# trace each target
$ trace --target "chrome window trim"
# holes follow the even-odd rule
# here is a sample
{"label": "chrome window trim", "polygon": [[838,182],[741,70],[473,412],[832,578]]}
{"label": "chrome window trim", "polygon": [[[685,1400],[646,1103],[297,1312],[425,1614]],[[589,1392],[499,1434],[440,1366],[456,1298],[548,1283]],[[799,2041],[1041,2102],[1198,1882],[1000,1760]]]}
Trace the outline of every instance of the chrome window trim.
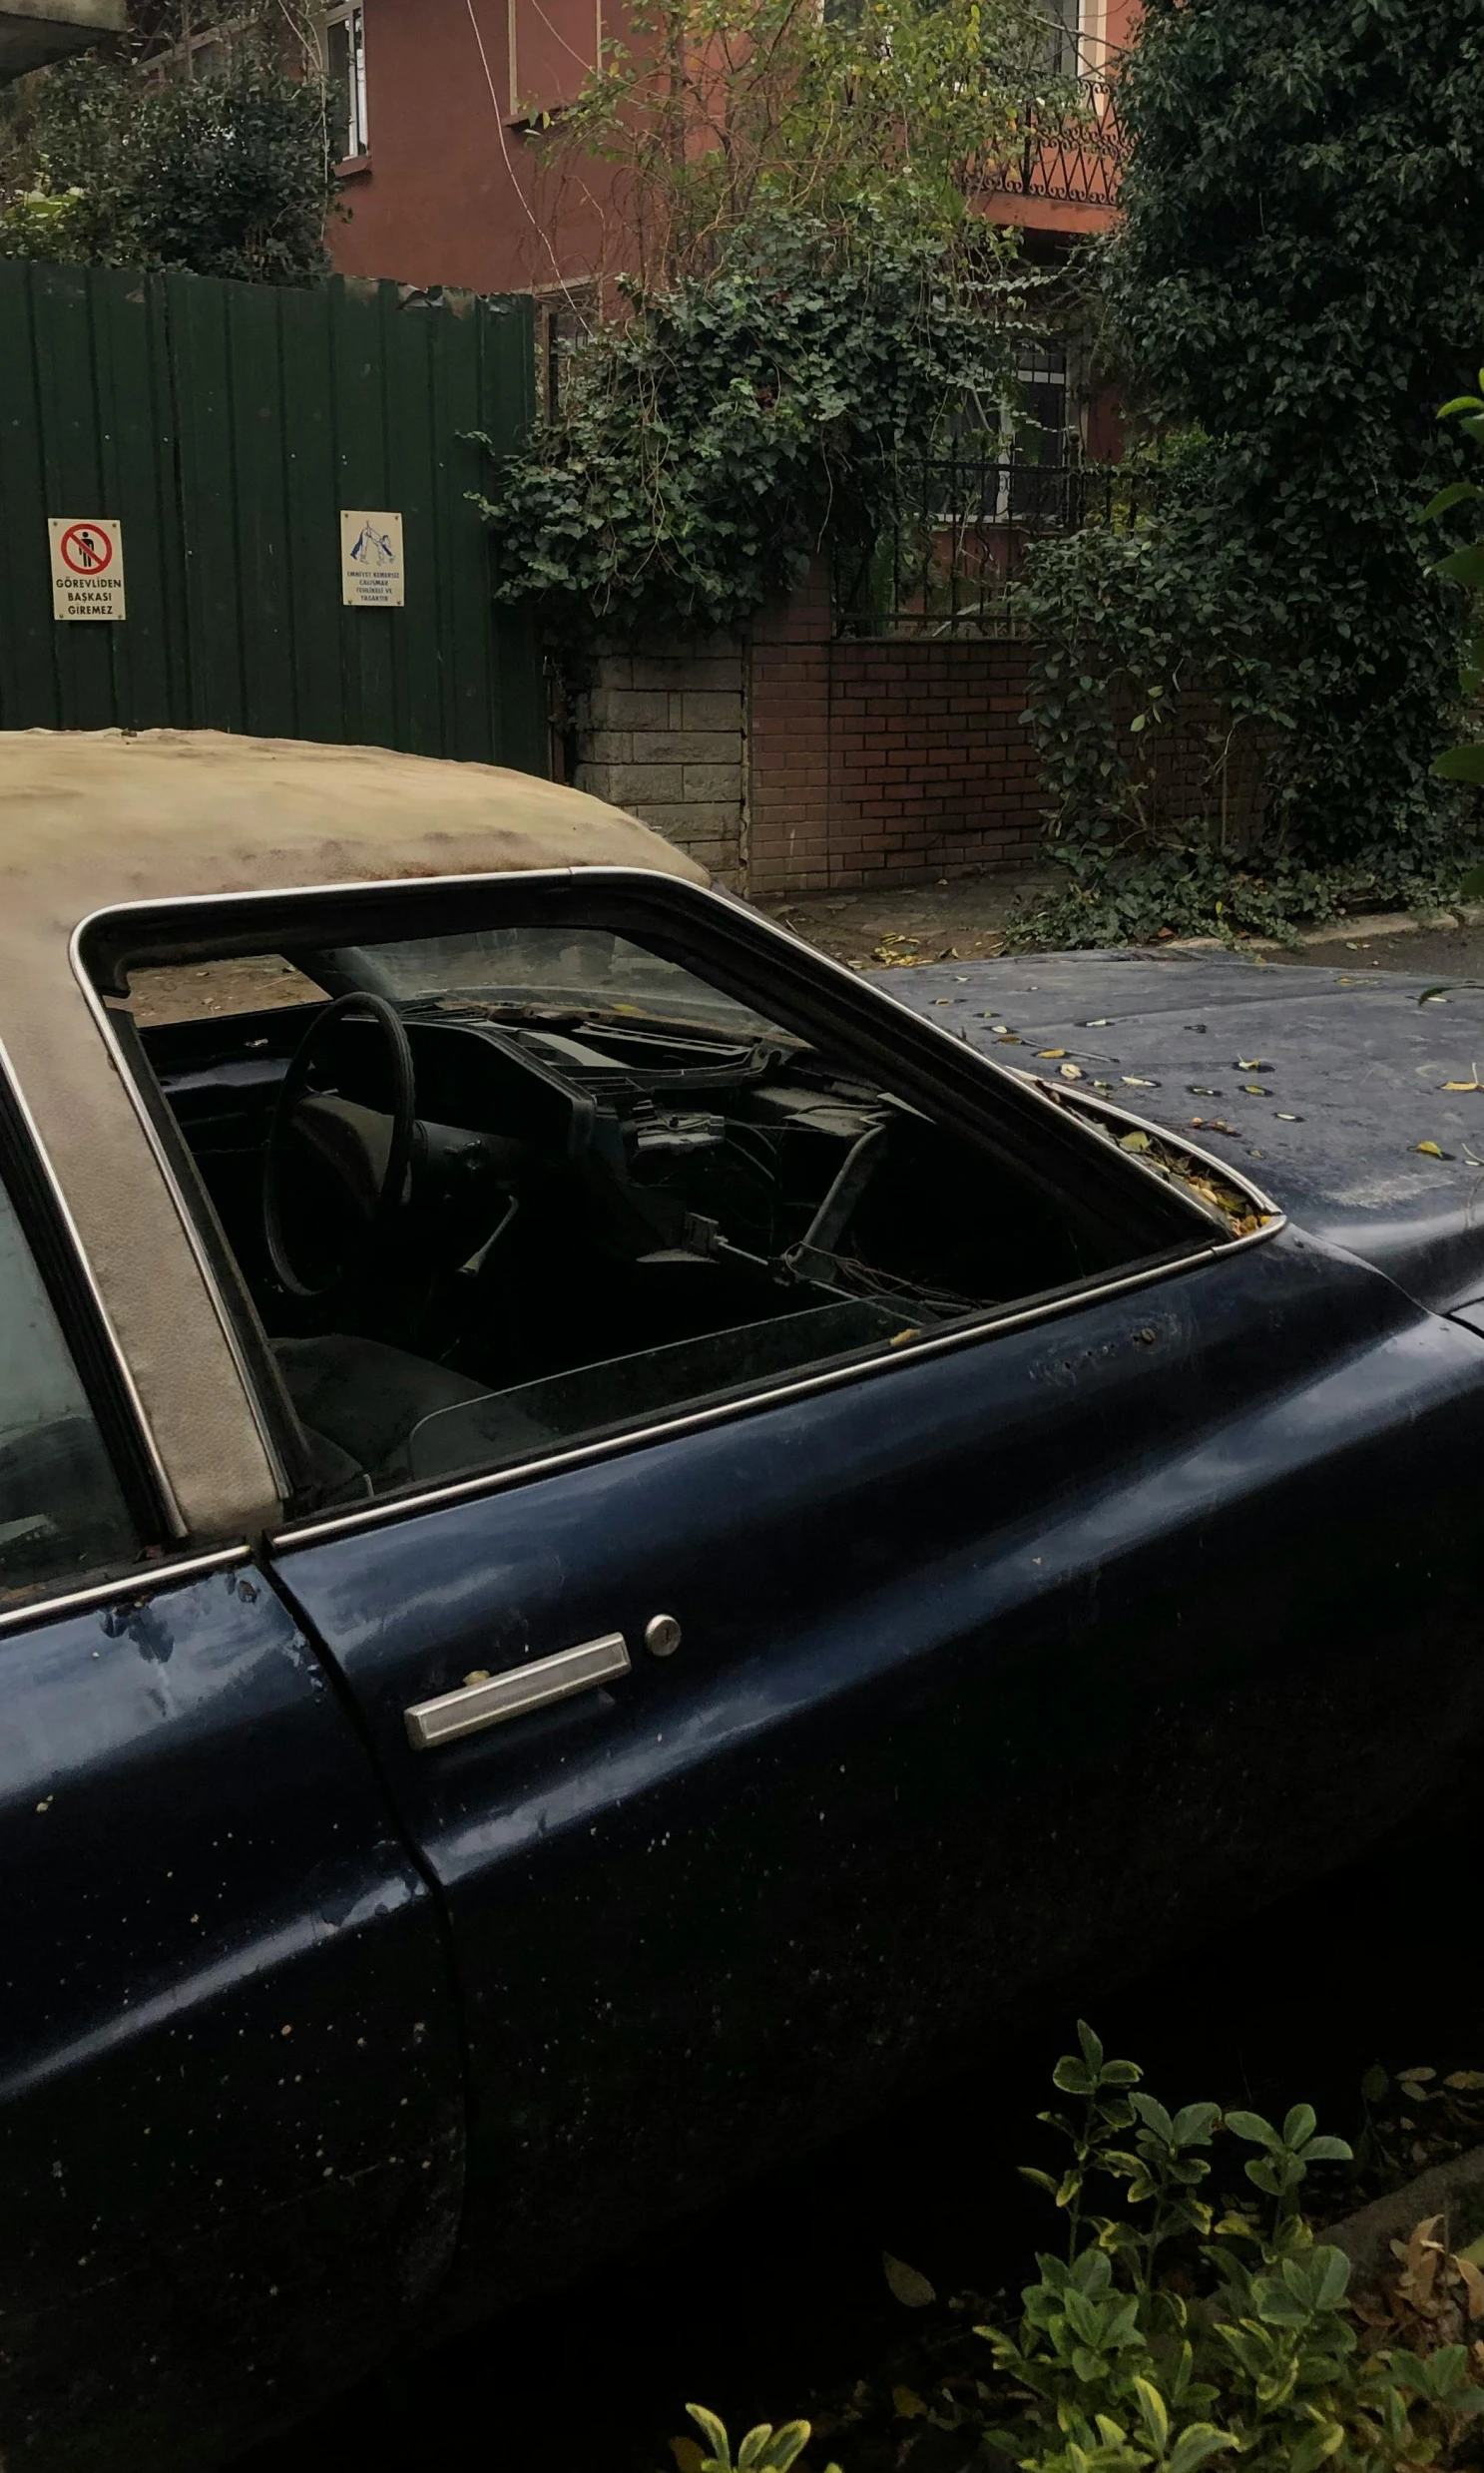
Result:
{"label": "chrome window trim", "polygon": [[85,1249],[78,1229],[44,1141],[5,1044],[0,1039],[0,1069],[29,1141],[78,1270],[90,1296],[154,1478],[170,1534],[184,1540],[189,1532],[130,1366]]}
{"label": "chrome window trim", "polygon": [[0,1611],[0,1638],[27,1627],[126,1600],[140,1603],[168,1585],[239,1566],[251,1560],[251,1548],[244,1543],[210,1552],[140,1565],[135,1571],[111,1580],[32,1599],[26,1603]]}
{"label": "chrome window trim", "polygon": [[498,1470],[477,1473],[335,1515],[311,1515],[270,1535],[269,1548],[281,1555],[508,1490],[839,1388],[953,1352],[1000,1333],[1049,1322],[1115,1296],[1137,1292],[1258,1245],[1283,1231],[1287,1218],[1277,1212],[1262,1228],[1244,1236],[1207,1245],[1179,1259],[1083,1286],[1035,1305],[1011,1308],[859,1362],[819,1370],[767,1388]]}
{"label": "chrome window trim", "polygon": [[[111,910],[93,914],[75,930],[69,944],[69,957],[74,974],[170,1196],[243,1388],[246,1404],[280,1504],[290,1500],[290,1482],[277,1442],[258,1396],[236,1322],[218,1279],[196,1218],[114,1030],[106,1005],[92,984],[81,961],[80,940],[94,918],[115,915]],[[157,906],[140,904],[128,908]]]}
{"label": "chrome window trim", "polygon": [[[1252,1200],[1265,1224],[1247,1236],[1200,1245],[1178,1259],[1087,1283],[1038,1303],[1000,1310],[863,1362],[825,1368],[739,1398],[692,1410],[607,1438],[333,1514],[309,1514],[272,1532],[267,1543],[282,1555],[498,1492],[821,1393],[953,1351],[1000,1332],[1033,1326],[1120,1294],[1132,1293],[1261,1243],[1287,1227],[1286,1215],[1234,1165],[1117,1106],[1059,1090],[974,1048],[964,1035],[901,1006],[886,988],[873,991],[959,1055],[966,1045],[982,1069],[1035,1099],[1062,1122],[1090,1112],[1178,1147]],[[197,1231],[188,1199],[175,1176],[82,957],[83,942],[95,926],[132,916],[236,909],[302,898],[345,899],[515,884],[529,888],[591,878],[635,885],[654,875],[740,912],[752,928],[859,993],[863,975],[819,952],[733,893],[654,870],[614,865],[533,868],[255,888],[247,892],[168,896],[105,905],[79,922],[70,939],[69,960],[165,1178],[230,1347],[276,1482],[280,1464],[227,1303]],[[1123,1153],[1129,1171],[1165,1183],[1137,1154]],[[1210,1219],[1201,1205],[1191,1201],[1193,1228]],[[285,1472],[279,1499],[288,1500]]]}

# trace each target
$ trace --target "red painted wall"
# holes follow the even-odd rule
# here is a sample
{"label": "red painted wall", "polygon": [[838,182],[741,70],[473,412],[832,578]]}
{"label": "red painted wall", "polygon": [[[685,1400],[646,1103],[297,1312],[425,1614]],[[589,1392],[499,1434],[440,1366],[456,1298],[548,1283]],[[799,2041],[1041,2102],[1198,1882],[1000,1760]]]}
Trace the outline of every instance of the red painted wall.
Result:
{"label": "red painted wall", "polygon": [[490,290],[545,289],[582,273],[596,261],[601,241],[604,174],[599,166],[583,191],[569,183],[555,206],[538,181],[542,137],[510,125],[513,48],[517,107],[558,103],[573,93],[596,52],[598,0],[517,0],[514,45],[508,0],[364,0],[368,151],[348,172],[342,198],[349,215],[330,235],[334,261],[342,272]]}
{"label": "red painted wall", "polygon": [[[597,54],[601,0],[364,0],[369,152],[347,171],[343,202],[349,213],[330,236],[335,264],[343,272],[490,290],[555,288],[623,258],[616,246],[610,172],[600,164],[564,177],[560,189],[542,172],[543,136],[513,123],[512,112],[569,101]],[[987,203],[994,219],[1050,232],[1094,231],[1110,221],[1106,210],[1029,197],[1000,197]],[[1093,0],[1091,59],[1127,41],[1139,0]],[[616,0],[608,0],[610,34],[617,19]]]}

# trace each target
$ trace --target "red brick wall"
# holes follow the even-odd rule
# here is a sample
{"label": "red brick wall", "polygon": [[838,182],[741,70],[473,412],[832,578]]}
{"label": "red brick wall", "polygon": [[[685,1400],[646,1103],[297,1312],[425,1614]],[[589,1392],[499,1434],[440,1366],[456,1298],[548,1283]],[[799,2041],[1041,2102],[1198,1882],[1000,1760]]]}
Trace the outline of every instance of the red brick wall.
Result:
{"label": "red brick wall", "polygon": [[746,883],[752,893],[911,882],[971,870],[1023,867],[1037,857],[1044,804],[1028,736],[1019,719],[1025,704],[1025,648],[995,640],[833,640],[827,571],[820,565],[786,609],[765,614],[752,630],[748,703],[750,751]]}
{"label": "red brick wall", "polygon": [[[1005,639],[834,639],[827,569],[820,562],[794,600],[755,622],[747,665],[748,783],[740,872],[745,890],[762,893],[921,882],[947,875],[1025,868],[1043,856],[1048,803],[1025,725],[1028,647]],[[1269,741],[1246,732],[1232,736],[1216,705],[1194,693],[1182,699],[1169,727],[1124,743],[1142,781],[1149,825],[1161,829],[1224,817],[1230,847],[1248,846],[1261,824]]]}
{"label": "red brick wall", "polygon": [[[756,894],[927,882],[945,875],[1023,869],[1043,858],[1047,800],[1025,725],[1028,653],[1024,643],[987,639],[835,639],[827,571],[820,565],[787,606],[761,614],[748,638],[603,655],[574,704],[578,742],[577,784],[629,809],[696,854],[723,880]],[[1184,697],[1169,726],[1124,740],[1151,829],[1224,821],[1230,847],[1249,845],[1261,819],[1268,742],[1246,733],[1230,738],[1220,709],[1198,695]]]}

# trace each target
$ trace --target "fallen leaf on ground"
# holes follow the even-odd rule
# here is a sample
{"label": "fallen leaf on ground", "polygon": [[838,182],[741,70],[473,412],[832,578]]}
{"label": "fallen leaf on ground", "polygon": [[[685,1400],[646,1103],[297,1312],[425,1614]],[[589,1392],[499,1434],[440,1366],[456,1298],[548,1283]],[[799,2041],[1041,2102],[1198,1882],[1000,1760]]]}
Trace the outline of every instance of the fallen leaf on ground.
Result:
{"label": "fallen leaf on ground", "polygon": [[1083,1079],[1082,1069],[1074,1063],[1065,1063],[1059,1068],[1061,1077],[1073,1081]]}
{"label": "fallen leaf on ground", "polygon": [[892,2391],[892,2401],[895,2414],[900,2418],[910,2419],[925,2416],[929,2409],[921,2396],[905,2385],[896,2385]]}
{"label": "fallen leaf on ground", "polygon": [[1063,1048],[1052,1048],[1037,1052],[1041,1059],[1051,1060],[1065,1057],[1069,1053]]}
{"label": "fallen leaf on ground", "polygon": [[1434,1141],[1422,1141],[1415,1146],[1415,1150],[1421,1154],[1435,1159],[1442,1160],[1448,1157]]}
{"label": "fallen leaf on ground", "polygon": [[1133,1131],[1121,1138],[1119,1146],[1130,1152],[1148,1152],[1151,1146],[1151,1138],[1147,1133],[1140,1131]]}

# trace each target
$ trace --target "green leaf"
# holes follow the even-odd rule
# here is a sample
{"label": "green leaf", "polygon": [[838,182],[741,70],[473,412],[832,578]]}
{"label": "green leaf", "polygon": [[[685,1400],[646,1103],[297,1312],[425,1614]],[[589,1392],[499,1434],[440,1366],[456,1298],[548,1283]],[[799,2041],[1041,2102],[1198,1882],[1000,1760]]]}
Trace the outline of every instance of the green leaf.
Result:
{"label": "green leaf", "polygon": [[1440,578],[1461,584],[1472,590],[1484,589],[1484,546],[1469,545],[1455,551],[1436,563],[1434,571]]}
{"label": "green leaf", "polygon": [[1284,2121],[1281,2135],[1283,2144],[1291,2150],[1301,2149],[1312,2139],[1316,2126],[1316,2116],[1312,2106],[1300,2104],[1291,2108]]}
{"label": "green leaf", "polygon": [[[787,2473],[808,2442],[812,2426],[805,2419],[780,2425],[772,2432],[770,2442],[756,2460],[758,2473]],[[744,2462],[744,2457],[740,2457],[740,2463]]]}
{"label": "green leaf", "polygon": [[1058,2062],[1053,2072],[1053,2083],[1060,2092],[1087,2097],[1095,2091],[1097,2080],[1094,2070],[1075,2056],[1063,2056]]}
{"label": "green leaf", "polygon": [[685,2408],[687,2413],[699,2426],[712,2449],[714,2457],[725,2473],[731,2473],[732,2463],[728,2434],[725,2426],[717,2416],[706,2408],[694,2403],[688,2403]]}
{"label": "green leaf", "polygon": [[1274,2153],[1281,2152],[1282,2142],[1276,2130],[1262,2117],[1245,2110],[1229,2111],[1224,2117],[1225,2127],[1248,2143],[1260,2145]]}
{"label": "green leaf", "polygon": [[1440,408],[1438,415],[1440,420],[1449,418],[1466,411],[1484,411],[1484,400],[1469,395],[1461,395],[1451,399]]}
{"label": "green leaf", "polygon": [[1439,779],[1484,784],[1484,743],[1460,746],[1447,750],[1436,758],[1430,767],[1432,775]]}
{"label": "green leaf", "polygon": [[1344,2425],[1332,2420],[1325,2420],[1298,2442],[1288,2459],[1289,2473],[1314,2473],[1320,2464],[1338,2452],[1345,2442]]}
{"label": "green leaf", "polygon": [[1198,2473],[1198,2469],[1220,2453],[1236,2448],[1238,2442],[1213,2425],[1196,2422],[1189,2425],[1180,2435],[1168,2459],[1165,2473]]}
{"label": "green leaf", "polygon": [[932,2283],[917,2270],[889,2253],[882,2251],[883,2274],[893,2295],[903,2306],[916,2309],[928,2306],[936,2300],[936,2290]]}
{"label": "green leaf", "polygon": [[1104,2048],[1102,2042],[1086,2021],[1078,2020],[1077,2031],[1083,2057],[1089,2069],[1095,2072],[1101,2070],[1104,2059]]}
{"label": "green leaf", "polygon": [[1174,2125],[1170,2115],[1163,2105],[1146,2093],[1135,2093],[1129,2099],[1144,2126],[1167,2145],[1173,2141]]}
{"label": "green leaf", "polygon": [[1448,485],[1437,493],[1422,511],[1421,522],[1434,521],[1460,504],[1484,498],[1484,493],[1476,483],[1460,481]]}
{"label": "green leaf", "polygon": [[1310,2139],[1302,2151],[1305,2164],[1320,2162],[1353,2162],[1353,2150],[1345,2140],[1324,2134]]}
{"label": "green leaf", "polygon": [[1315,2247],[1309,2262],[1311,2285],[1316,2306],[1325,2309],[1336,2309],[1348,2289],[1350,2261],[1343,2251],[1331,2245]]}
{"label": "green leaf", "polygon": [[1148,2379],[1136,2375],[1132,2382],[1134,2396],[1152,2444],[1157,2452],[1164,2453],[1169,2433],[1169,2417],[1164,2398],[1159,2391]]}

